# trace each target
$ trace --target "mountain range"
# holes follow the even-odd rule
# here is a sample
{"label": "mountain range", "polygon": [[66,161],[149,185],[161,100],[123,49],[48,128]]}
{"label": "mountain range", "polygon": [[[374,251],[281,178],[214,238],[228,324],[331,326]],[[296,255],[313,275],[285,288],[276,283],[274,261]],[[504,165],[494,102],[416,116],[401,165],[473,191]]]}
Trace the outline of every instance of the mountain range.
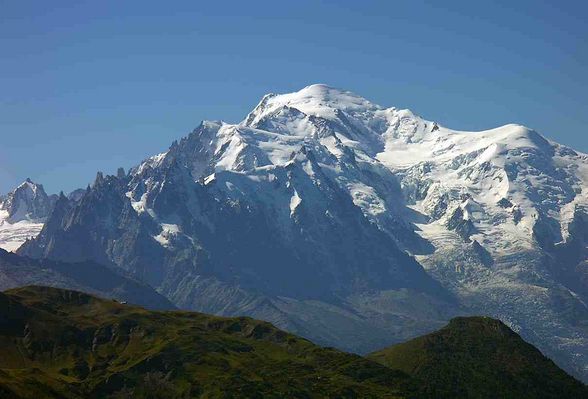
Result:
{"label": "mountain range", "polygon": [[[292,94],[267,94],[242,122],[205,121],[163,153],[150,157],[129,171],[110,176],[98,173],[93,185],[70,196],[55,197],[51,212],[40,217],[42,229],[16,251],[30,260],[99,265],[153,288],[179,308],[227,316],[246,315],[265,320],[320,344],[364,354],[438,329],[457,315],[484,315],[496,317],[576,377],[588,381],[588,315],[587,220],[588,156],[550,141],[531,129],[516,124],[480,132],[458,132],[402,109],[381,107],[357,95],[323,85],[312,85]],[[2,209],[17,209],[4,200]]]}

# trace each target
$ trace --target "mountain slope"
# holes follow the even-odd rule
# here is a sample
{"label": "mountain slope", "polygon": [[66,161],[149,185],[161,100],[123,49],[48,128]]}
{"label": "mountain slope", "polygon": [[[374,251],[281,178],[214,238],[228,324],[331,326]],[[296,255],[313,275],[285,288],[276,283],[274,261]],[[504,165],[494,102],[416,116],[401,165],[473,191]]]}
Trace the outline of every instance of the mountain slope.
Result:
{"label": "mountain slope", "polygon": [[458,293],[474,313],[491,315],[499,318],[576,375],[586,380],[588,337],[588,286],[586,282],[586,218],[588,171],[588,156],[546,139],[533,130],[517,125],[509,125],[482,132],[457,132],[437,125],[434,131],[409,130],[410,135],[388,135],[386,150],[377,156],[399,179],[409,206],[419,217],[411,218],[420,235],[435,247],[435,252],[415,255],[419,261],[434,278]]}
{"label": "mountain slope", "polygon": [[74,263],[70,263],[48,260],[37,260],[19,256],[0,249],[0,291],[28,285],[43,285],[61,288],[74,289],[143,306],[150,309],[175,309],[174,305],[146,284],[124,276],[108,267],[89,261]]}
{"label": "mountain slope", "polygon": [[572,378],[560,369],[531,345],[523,341],[519,336],[498,320],[480,317],[454,318],[447,326],[438,331],[374,353],[367,357],[393,369],[403,371],[418,379],[420,391],[435,398],[498,398],[580,398],[588,396],[588,388]]}
{"label": "mountain slope", "polygon": [[40,234],[18,251],[31,257],[113,264],[155,287],[180,307],[224,315],[244,314],[264,319],[318,342],[353,351],[366,352],[436,329],[458,314],[482,314],[499,318],[573,374],[588,380],[588,361],[587,210],[588,156],[547,140],[532,130],[515,124],[481,132],[458,132],[421,118],[407,110],[381,107],[354,94],[322,85],[311,85],[293,94],[267,94],[240,124],[206,121],[163,153],[147,159],[129,172],[110,176],[100,175],[77,203],[59,203]]}
{"label": "mountain slope", "polygon": [[0,388],[15,398],[49,397],[70,398],[182,398],[186,397],[233,398],[390,398],[405,397],[410,390],[410,380],[404,373],[396,372],[358,356],[318,347],[305,340],[279,330],[268,323],[246,318],[229,319],[188,312],[149,312],[143,309],[96,298],[79,292],[42,287],[24,287],[0,295]]}

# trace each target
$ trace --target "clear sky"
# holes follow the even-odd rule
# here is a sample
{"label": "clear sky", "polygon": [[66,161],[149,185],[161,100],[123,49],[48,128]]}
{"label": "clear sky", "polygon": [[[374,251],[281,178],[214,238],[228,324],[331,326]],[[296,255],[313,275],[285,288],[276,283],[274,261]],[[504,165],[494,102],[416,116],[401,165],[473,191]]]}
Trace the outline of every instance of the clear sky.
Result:
{"label": "clear sky", "polygon": [[478,130],[512,122],[528,125],[552,139],[588,153],[588,6],[585,1],[290,1],[58,1],[0,0],[0,193],[28,177],[45,185],[48,192],[68,191],[92,181],[97,170],[113,174],[118,166],[130,167],[146,157],[165,150],[173,140],[183,136],[205,119],[223,119],[230,122],[239,122],[266,92],[292,92],[312,83],[323,83],[353,91],[381,105],[409,108],[419,115],[455,129]]}

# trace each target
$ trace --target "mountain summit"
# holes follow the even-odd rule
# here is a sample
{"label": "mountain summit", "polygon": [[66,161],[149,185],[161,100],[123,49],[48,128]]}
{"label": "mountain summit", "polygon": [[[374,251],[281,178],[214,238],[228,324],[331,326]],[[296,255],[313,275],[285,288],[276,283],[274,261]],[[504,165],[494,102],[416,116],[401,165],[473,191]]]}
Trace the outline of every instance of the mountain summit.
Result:
{"label": "mountain summit", "polygon": [[27,178],[24,182],[0,199],[0,248],[8,250],[15,250],[27,239],[35,237],[41,230],[44,222],[49,215],[57,199],[56,195],[48,196],[41,184],[34,183],[31,179]]}
{"label": "mountain summit", "polygon": [[49,214],[54,203],[55,203],[57,196],[48,196],[41,184],[34,183],[29,177],[25,181],[12,191],[7,194],[0,204],[0,209],[6,212],[8,222],[15,223],[24,220],[34,221],[46,218]]}
{"label": "mountain summit", "polygon": [[287,108],[295,109],[308,116],[321,117],[328,119],[336,119],[338,112],[342,112],[351,113],[382,110],[382,107],[372,104],[367,100],[350,92],[333,88],[323,84],[317,84],[308,86],[298,92],[279,95],[273,94],[269,94],[264,97],[258,105],[248,116],[243,124],[247,126],[254,126],[262,119],[282,109]]}
{"label": "mountain summit", "polygon": [[588,157],[517,124],[479,132],[460,132],[421,118],[408,110],[380,107],[354,94],[322,85],[311,85],[295,93],[264,96],[255,109],[238,125],[207,120],[164,152],[117,176],[101,176],[76,202],[59,200],[38,238],[25,244],[18,252],[33,257],[79,262],[89,260],[114,266],[154,286],[178,307],[225,315],[252,315],[319,342],[362,353],[436,329],[457,314],[482,314],[497,317],[573,374],[587,380],[588,350],[588,273],[586,268]]}

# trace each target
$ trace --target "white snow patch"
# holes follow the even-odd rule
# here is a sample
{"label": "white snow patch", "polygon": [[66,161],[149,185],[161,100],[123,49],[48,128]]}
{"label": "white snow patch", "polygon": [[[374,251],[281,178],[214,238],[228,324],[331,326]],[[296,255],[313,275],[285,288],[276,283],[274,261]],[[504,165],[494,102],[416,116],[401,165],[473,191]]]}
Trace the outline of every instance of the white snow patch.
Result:
{"label": "white snow patch", "polygon": [[207,185],[215,181],[216,176],[214,173],[210,175],[206,177],[205,176],[204,183],[206,185]]}
{"label": "white snow patch", "polygon": [[385,212],[386,212],[386,207],[384,202],[377,194],[373,187],[367,185],[359,182],[357,182],[349,185],[349,190],[355,205],[361,208],[363,212],[372,216],[376,216]]}
{"label": "white snow patch", "polygon": [[170,245],[170,239],[174,236],[180,233],[180,229],[178,225],[174,224],[170,224],[162,223],[160,225],[162,230],[159,234],[153,237],[156,241],[160,243],[162,246],[167,247]]}
{"label": "white snow patch", "polygon": [[297,191],[295,189],[294,192],[290,200],[290,216],[294,216],[293,215],[298,206],[301,204],[302,200]]}

